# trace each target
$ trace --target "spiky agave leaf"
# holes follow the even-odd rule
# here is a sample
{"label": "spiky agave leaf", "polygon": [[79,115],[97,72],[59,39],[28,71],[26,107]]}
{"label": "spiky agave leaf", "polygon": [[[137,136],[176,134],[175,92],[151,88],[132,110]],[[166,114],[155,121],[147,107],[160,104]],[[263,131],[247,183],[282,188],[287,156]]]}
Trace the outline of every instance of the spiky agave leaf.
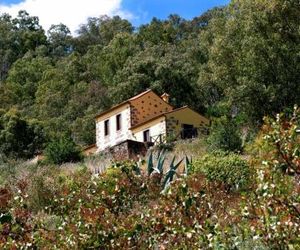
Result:
{"label": "spiky agave leaf", "polygon": [[178,168],[183,161],[185,159],[181,159],[173,168],[175,170]]}
{"label": "spiky agave leaf", "polygon": [[147,169],[148,175],[149,177],[154,170],[153,157],[153,152],[151,152],[148,159],[147,164]]}
{"label": "spiky agave leaf", "polygon": [[177,168],[179,167],[183,160],[183,159],[179,161],[176,165],[174,165],[175,159],[176,157],[174,156],[170,165],[170,168],[165,177],[163,183],[163,188],[165,188],[167,184],[173,181],[174,176],[176,173]]}
{"label": "spiky agave leaf", "polygon": [[162,149],[158,152],[157,156],[157,160],[159,160],[159,158],[166,152],[164,151],[166,150]]}
{"label": "spiky agave leaf", "polygon": [[133,169],[136,175],[141,175],[141,162],[137,162],[134,166],[134,168]]}
{"label": "spiky agave leaf", "polygon": [[192,157],[190,161],[187,155],[185,158],[185,166],[184,175],[187,176],[190,174],[190,168],[192,161]]}
{"label": "spiky agave leaf", "polygon": [[160,156],[158,160],[156,168],[158,171],[158,173],[163,174],[163,172],[164,168],[163,170],[165,159],[166,159],[166,155],[162,152],[160,155]]}
{"label": "spiky agave leaf", "polygon": [[166,174],[164,180],[162,184],[163,189],[165,189],[168,184],[172,181],[173,177],[176,172],[177,171],[175,171],[172,169],[170,169]]}
{"label": "spiky agave leaf", "polygon": [[174,156],[170,164],[170,168],[171,170],[174,166],[174,164],[176,157],[177,156]]}
{"label": "spiky agave leaf", "polygon": [[170,167],[167,173],[166,174],[166,175],[163,182],[163,188],[166,188],[166,186],[169,182],[171,175],[172,170],[173,172],[174,161],[175,163],[176,156],[174,156],[171,162]]}

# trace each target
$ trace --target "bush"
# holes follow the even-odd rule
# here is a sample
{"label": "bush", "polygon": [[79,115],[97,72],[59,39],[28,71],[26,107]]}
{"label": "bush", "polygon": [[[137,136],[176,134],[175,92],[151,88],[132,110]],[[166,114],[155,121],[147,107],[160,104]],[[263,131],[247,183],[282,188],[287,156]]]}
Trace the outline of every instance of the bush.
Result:
{"label": "bush", "polygon": [[63,136],[62,138],[54,140],[48,144],[45,150],[45,152],[46,160],[50,163],[56,164],[60,164],[68,162],[77,162],[81,160],[82,156],[80,151],[71,137],[67,136]]}
{"label": "bush", "polygon": [[242,159],[239,155],[232,153],[227,154],[227,153],[220,151],[216,151],[216,152],[209,154],[204,155],[201,159],[197,160],[193,165],[195,172],[200,172],[204,174],[209,181],[217,182],[221,182],[229,189],[244,189],[249,185],[250,181],[251,173],[250,168],[245,160]]}
{"label": "bush", "polygon": [[28,159],[39,153],[43,148],[46,140],[46,136],[42,127],[38,122],[34,121],[30,121],[23,119],[18,111],[13,108],[6,113],[0,110],[0,160],[5,157],[10,158],[19,158]]}
{"label": "bush", "polygon": [[235,123],[235,121],[224,116],[222,117],[214,120],[212,124],[211,131],[211,132],[208,138],[209,149],[213,150],[217,150],[220,149],[226,151],[232,151],[236,152],[242,150],[242,141],[241,137],[239,133],[238,127]]}
{"label": "bush", "polygon": [[299,249],[300,245],[300,181],[300,137],[299,133],[300,117],[300,109],[295,107],[293,115],[285,114],[278,114],[275,119],[269,118],[265,118],[265,123],[263,127],[261,135],[254,145],[251,159],[251,163],[257,172],[256,179],[257,186],[253,193],[247,200],[244,210],[247,210],[248,218],[253,218],[258,215],[264,215],[257,217],[256,222],[251,225],[255,225],[251,228],[257,234],[257,238],[261,239],[272,249],[286,248],[287,245],[292,249]]}

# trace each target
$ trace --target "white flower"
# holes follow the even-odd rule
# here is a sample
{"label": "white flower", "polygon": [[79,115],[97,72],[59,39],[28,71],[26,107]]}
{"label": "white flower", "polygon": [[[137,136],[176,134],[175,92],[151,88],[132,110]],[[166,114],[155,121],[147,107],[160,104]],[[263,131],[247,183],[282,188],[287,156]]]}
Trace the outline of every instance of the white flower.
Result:
{"label": "white flower", "polygon": [[189,232],[185,235],[187,235],[187,238],[190,238],[188,239],[192,238],[192,234],[193,233]]}
{"label": "white flower", "polygon": [[208,239],[211,239],[213,235],[211,233],[207,235]]}

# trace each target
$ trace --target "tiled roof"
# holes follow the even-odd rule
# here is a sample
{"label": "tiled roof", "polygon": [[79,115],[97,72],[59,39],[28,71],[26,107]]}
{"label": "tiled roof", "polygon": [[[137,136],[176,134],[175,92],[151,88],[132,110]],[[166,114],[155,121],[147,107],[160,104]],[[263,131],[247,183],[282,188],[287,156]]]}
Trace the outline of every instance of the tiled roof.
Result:
{"label": "tiled roof", "polygon": [[[114,106],[109,109],[102,112],[97,115],[96,115],[95,119],[96,119],[116,109],[126,104],[129,104],[130,102],[135,100],[150,92],[152,92],[158,96],[159,97],[161,97],[157,95],[157,94],[150,89],[149,89],[145,91],[135,96],[134,96],[127,100],[121,103]],[[169,105],[171,106],[170,103]]]}
{"label": "tiled roof", "polygon": [[188,106],[184,106],[180,108],[179,108],[169,111],[162,113],[147,120],[131,127],[130,129],[134,129],[145,124],[154,120],[158,118],[166,115],[167,114],[168,114],[179,111],[180,110],[188,108]]}

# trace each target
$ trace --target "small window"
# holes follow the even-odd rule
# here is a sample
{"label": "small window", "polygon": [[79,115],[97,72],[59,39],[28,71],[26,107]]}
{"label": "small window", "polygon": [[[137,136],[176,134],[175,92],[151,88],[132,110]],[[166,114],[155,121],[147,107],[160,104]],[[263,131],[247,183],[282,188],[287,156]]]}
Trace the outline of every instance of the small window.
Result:
{"label": "small window", "polygon": [[117,131],[121,130],[121,114],[118,114],[116,117],[116,129]]}
{"label": "small window", "polygon": [[146,130],[143,132],[144,142],[150,142],[151,141],[150,136],[150,130],[148,130],[150,129]]}
{"label": "small window", "polygon": [[104,123],[104,135],[107,136],[109,135],[109,120],[106,120]]}

